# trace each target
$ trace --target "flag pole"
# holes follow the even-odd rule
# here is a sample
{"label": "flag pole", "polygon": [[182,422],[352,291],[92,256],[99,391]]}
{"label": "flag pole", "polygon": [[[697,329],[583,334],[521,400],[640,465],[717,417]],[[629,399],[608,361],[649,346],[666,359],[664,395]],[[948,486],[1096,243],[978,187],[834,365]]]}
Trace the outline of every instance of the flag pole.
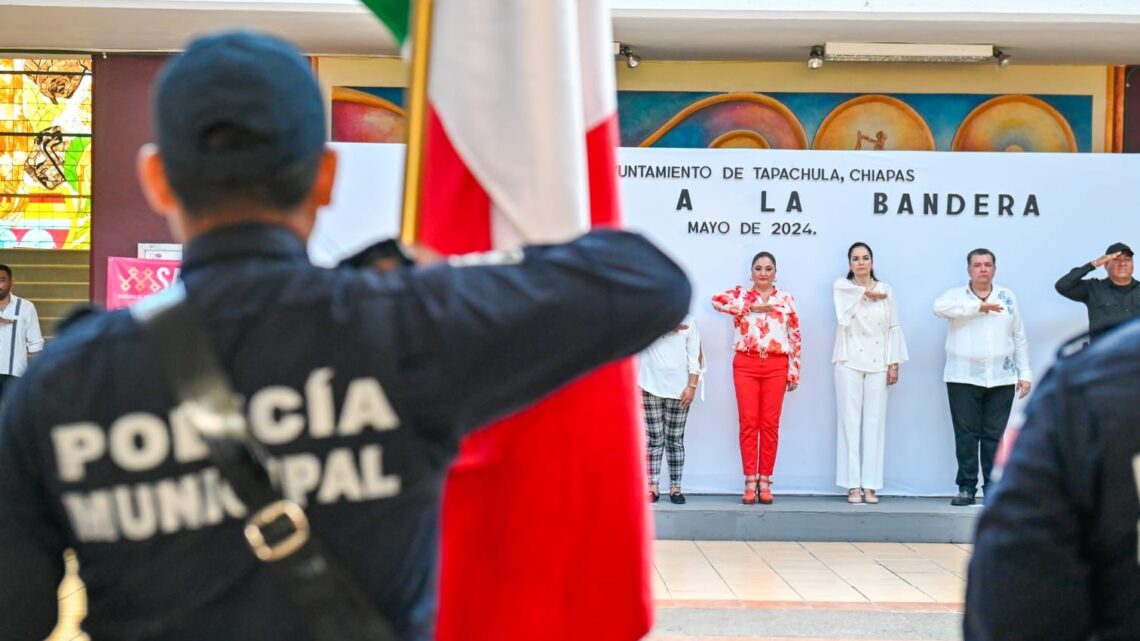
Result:
{"label": "flag pole", "polygon": [[426,130],[428,75],[431,44],[431,29],[434,0],[414,0],[412,16],[411,45],[412,50],[410,78],[408,88],[408,128],[406,148],[403,199],[400,239],[406,244],[417,243],[419,235],[420,207],[422,187],[423,162],[426,143]]}

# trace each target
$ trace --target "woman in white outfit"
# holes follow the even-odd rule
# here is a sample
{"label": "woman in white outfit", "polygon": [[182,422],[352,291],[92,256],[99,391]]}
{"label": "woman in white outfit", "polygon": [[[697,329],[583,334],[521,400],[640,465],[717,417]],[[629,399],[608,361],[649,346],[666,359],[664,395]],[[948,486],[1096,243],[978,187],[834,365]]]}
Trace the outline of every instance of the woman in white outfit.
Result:
{"label": "woman in white outfit", "polygon": [[898,317],[896,302],[890,286],[876,279],[873,270],[873,254],[869,245],[859,242],[848,249],[849,271],[846,277],[835,280],[833,292],[838,324],[834,354],[838,422],[837,485],[848,489],[849,503],[878,503],[877,491],[882,488],[887,396],[888,387],[898,381],[900,363],[907,360],[907,350]]}

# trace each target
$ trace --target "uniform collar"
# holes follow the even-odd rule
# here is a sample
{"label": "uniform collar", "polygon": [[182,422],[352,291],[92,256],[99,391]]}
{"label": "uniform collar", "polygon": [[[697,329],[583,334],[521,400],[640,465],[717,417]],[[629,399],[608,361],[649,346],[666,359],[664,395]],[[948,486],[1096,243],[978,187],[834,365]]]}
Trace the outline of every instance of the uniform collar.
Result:
{"label": "uniform collar", "polygon": [[186,249],[183,259],[183,271],[217,261],[236,258],[277,258],[290,260],[309,261],[305,245],[297,235],[285,227],[267,224],[252,223],[224,227],[204,233],[193,240]]}

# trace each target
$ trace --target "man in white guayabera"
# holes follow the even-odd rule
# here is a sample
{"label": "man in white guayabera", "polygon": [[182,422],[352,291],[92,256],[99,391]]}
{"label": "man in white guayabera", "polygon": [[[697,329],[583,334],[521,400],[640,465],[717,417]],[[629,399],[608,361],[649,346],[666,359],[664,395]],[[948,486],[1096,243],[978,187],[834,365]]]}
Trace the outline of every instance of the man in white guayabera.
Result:
{"label": "man in white guayabera", "polygon": [[44,342],[35,305],[30,300],[14,295],[12,291],[14,280],[12,270],[8,265],[0,264],[0,396],[7,384],[15,378],[23,375],[27,369],[29,360],[43,349]]}
{"label": "man in white guayabera", "polygon": [[996,271],[996,257],[989,249],[978,248],[967,255],[969,281],[967,285],[951,288],[934,302],[934,314],[948,320],[944,377],[947,387],[955,438],[958,469],[956,480],[959,491],[951,503],[956,506],[974,505],[979,478],[979,450],[981,472],[988,487],[996,453],[1010,415],[1015,392],[1022,398],[1029,394],[1031,383],[1027,342],[1019,304],[1012,291],[993,282]]}

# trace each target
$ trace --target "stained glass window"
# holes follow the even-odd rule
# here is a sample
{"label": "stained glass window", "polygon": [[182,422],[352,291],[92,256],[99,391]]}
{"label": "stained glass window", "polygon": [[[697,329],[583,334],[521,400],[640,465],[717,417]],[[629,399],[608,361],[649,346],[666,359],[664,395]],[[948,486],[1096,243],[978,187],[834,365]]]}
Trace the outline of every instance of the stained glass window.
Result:
{"label": "stained glass window", "polygon": [[0,248],[22,247],[48,249],[90,249],[92,108],[92,79],[90,59],[46,59],[0,58]]}

